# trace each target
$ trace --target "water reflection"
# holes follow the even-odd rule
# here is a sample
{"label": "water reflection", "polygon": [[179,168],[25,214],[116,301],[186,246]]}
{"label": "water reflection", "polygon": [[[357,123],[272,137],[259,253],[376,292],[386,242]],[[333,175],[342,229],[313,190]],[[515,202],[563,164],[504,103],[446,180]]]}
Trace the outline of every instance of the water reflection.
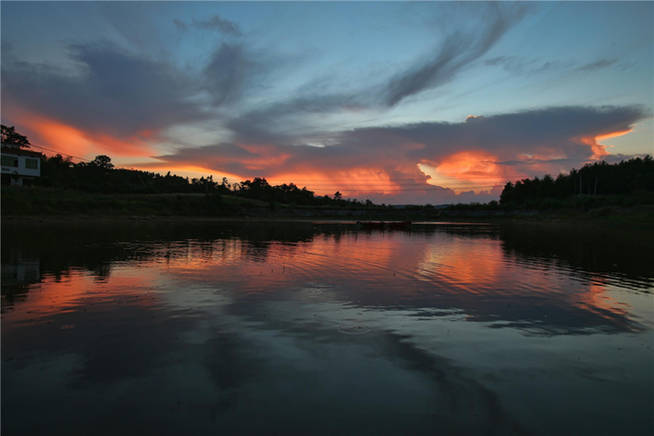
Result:
{"label": "water reflection", "polygon": [[[626,415],[634,432],[652,430],[652,373],[647,369],[654,361],[651,345],[653,273],[645,257],[651,247],[636,236],[622,235],[600,245],[592,233],[509,226],[422,225],[403,232],[362,231],[349,224],[186,223],[105,226],[100,232],[95,226],[3,226],[2,263],[3,431],[63,433],[123,433],[155,428],[157,433],[201,433],[221,429],[231,432],[283,432],[489,433],[618,431]],[[64,393],[82,417],[68,420],[56,399]],[[597,419],[595,424],[574,422],[569,408]],[[26,410],[39,409],[39,420],[27,420]],[[567,397],[556,406],[549,403],[562,391]],[[608,417],[600,413],[606,406],[617,412]]]}
{"label": "water reflection", "polygon": [[[83,232],[67,233],[55,230],[49,237],[62,239],[43,244],[39,234],[29,233],[33,239],[14,243],[12,235],[26,234],[19,231],[6,234],[3,249],[3,311],[13,310],[18,294],[31,313],[49,314],[89,298],[104,298],[106,293],[114,296],[117,289],[133,289],[137,295],[165,273],[165,280],[210,285],[235,291],[234,298],[247,298],[252,294],[265,294],[289,298],[298,290],[319,286],[346,302],[364,307],[403,308],[434,308],[464,312],[473,321],[496,321],[495,327],[507,325],[558,332],[588,332],[592,329],[627,331],[640,329],[637,320],[631,318],[627,306],[604,292],[606,286],[617,281],[623,288],[646,292],[652,285],[652,272],[648,265],[638,269],[632,258],[647,259],[642,253],[618,252],[611,246],[610,260],[601,263],[602,253],[594,252],[589,264],[586,250],[566,251],[569,246],[560,238],[557,246],[546,237],[550,252],[532,240],[528,243],[503,227],[419,226],[411,232],[359,232],[348,226],[331,228],[307,224],[289,226],[223,224],[211,229],[204,227],[177,229],[163,228],[171,233],[159,233],[157,228],[143,226],[140,230],[120,228],[114,230],[133,232],[123,237],[137,239],[125,240],[111,232]],[[109,279],[113,270],[126,265],[139,272]],[[181,240],[160,240],[162,236],[177,235]],[[35,295],[25,301],[25,295],[31,288]],[[615,271],[605,269],[609,261]],[[557,254],[550,251],[559,246]],[[84,270],[89,274],[74,274]],[[623,270],[618,265],[630,266]]]}

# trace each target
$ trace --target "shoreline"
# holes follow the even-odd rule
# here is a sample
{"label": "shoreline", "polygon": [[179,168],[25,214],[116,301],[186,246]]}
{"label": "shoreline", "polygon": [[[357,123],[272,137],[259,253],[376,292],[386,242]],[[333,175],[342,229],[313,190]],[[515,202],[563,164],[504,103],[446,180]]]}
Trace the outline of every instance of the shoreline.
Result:
{"label": "shoreline", "polygon": [[1,224],[76,223],[199,223],[299,223],[355,225],[359,222],[386,222],[411,221],[413,225],[484,224],[509,224],[513,223],[528,224],[565,225],[595,225],[600,224],[609,225],[633,225],[654,230],[654,206],[639,206],[633,208],[613,209],[606,213],[596,214],[594,210],[586,211],[527,211],[519,211],[501,216],[489,214],[459,214],[455,215],[445,214],[430,217],[422,216],[411,217],[409,213],[398,216],[388,216],[372,213],[355,217],[333,216],[277,216],[273,215],[263,216],[247,215],[243,216],[233,215],[214,216],[202,215],[158,215],[120,214],[110,215],[73,213],[69,214],[27,215],[0,215]]}
{"label": "shoreline", "polygon": [[[177,216],[155,215],[111,215],[107,216],[75,214],[71,215],[58,215],[40,216],[28,215],[24,216],[18,215],[1,216],[1,223],[37,223],[44,222],[51,223],[92,222],[96,223],[107,222],[136,222],[140,223],[151,222],[171,222],[222,223],[301,223],[354,225],[361,222],[404,222],[408,220],[396,219],[377,219],[373,218],[357,219],[345,219],[341,217],[282,217],[266,216],[258,217],[248,216],[244,217],[232,216],[199,216],[181,215]],[[426,224],[490,224],[492,220],[456,219],[421,219],[410,222],[415,225]]]}

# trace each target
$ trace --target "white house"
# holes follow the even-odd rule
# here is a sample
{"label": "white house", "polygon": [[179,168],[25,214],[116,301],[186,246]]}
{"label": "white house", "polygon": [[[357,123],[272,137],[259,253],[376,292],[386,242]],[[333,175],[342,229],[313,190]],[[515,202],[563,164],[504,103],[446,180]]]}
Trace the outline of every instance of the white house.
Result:
{"label": "white house", "polygon": [[35,178],[41,176],[41,153],[20,149],[16,147],[11,147],[3,145],[1,149],[1,172],[3,185],[20,185],[29,184]]}

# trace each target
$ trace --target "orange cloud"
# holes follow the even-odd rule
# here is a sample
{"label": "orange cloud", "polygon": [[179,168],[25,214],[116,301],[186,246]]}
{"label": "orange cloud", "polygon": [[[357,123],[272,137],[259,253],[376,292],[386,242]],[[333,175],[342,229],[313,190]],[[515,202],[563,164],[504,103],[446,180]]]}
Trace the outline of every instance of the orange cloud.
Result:
{"label": "orange cloud", "polygon": [[86,137],[82,131],[73,127],[59,122],[55,120],[33,115],[20,118],[20,124],[25,127],[33,144],[49,148],[65,154],[84,157],[90,154],[94,144]]}
{"label": "orange cloud", "polygon": [[240,147],[250,153],[251,156],[241,158],[240,161],[244,166],[247,169],[251,171],[261,171],[270,166],[278,166],[282,165],[291,157],[291,153],[282,153],[267,144],[239,144]]}
{"label": "orange cloud", "polygon": [[602,134],[594,136],[583,137],[578,140],[584,144],[590,146],[593,153],[590,160],[599,160],[603,158],[610,153],[605,148],[611,145],[600,144],[599,142],[607,139],[624,135],[630,133],[634,129],[630,128],[629,129],[621,130]]}
{"label": "orange cloud", "polygon": [[305,186],[319,195],[331,195],[338,191],[345,196],[363,195],[372,193],[381,194],[396,194],[403,190],[401,186],[390,177],[388,173],[380,169],[364,168],[353,168],[344,170],[333,170],[328,172],[311,169],[290,173],[277,174],[269,178],[269,182],[273,184],[293,183],[300,187]]}
{"label": "orange cloud", "polygon": [[452,154],[440,160],[436,166],[425,164],[419,164],[419,168],[430,177],[428,183],[433,185],[447,187],[458,193],[472,190],[476,192],[486,191],[504,183],[507,178],[506,170],[497,164],[497,157],[487,152],[477,151],[465,151]]}
{"label": "orange cloud", "polygon": [[153,148],[144,140],[154,135],[153,131],[145,130],[130,138],[119,138],[108,133],[86,131],[77,127],[61,122],[56,119],[20,110],[14,110],[15,122],[28,136],[37,149],[41,146],[51,150],[41,150],[47,154],[59,153],[89,159],[98,154],[108,154],[112,156],[148,156],[153,154]]}
{"label": "orange cloud", "polygon": [[622,136],[632,132],[634,130],[631,128],[628,129],[619,131],[617,131],[604,134],[598,135],[594,138],[598,141],[599,141],[611,138],[616,137]]}

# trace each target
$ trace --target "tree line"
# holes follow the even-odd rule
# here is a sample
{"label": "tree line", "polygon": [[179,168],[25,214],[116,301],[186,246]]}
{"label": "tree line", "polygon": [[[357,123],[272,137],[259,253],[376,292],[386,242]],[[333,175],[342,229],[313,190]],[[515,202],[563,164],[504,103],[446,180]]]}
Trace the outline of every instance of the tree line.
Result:
{"label": "tree line", "polygon": [[259,177],[230,184],[227,178],[216,180],[211,176],[196,178],[181,177],[170,172],[164,175],[157,173],[132,169],[114,168],[110,157],[103,155],[96,156],[92,161],[75,163],[58,154],[51,157],[42,156],[41,177],[34,183],[41,186],[62,188],[94,193],[139,193],[154,194],[177,193],[197,193],[223,195],[231,195],[271,202],[304,205],[324,205],[341,206],[351,204],[363,204],[358,201],[343,199],[341,193],[337,192],[332,196],[326,195],[320,196],[305,187],[300,188],[294,184],[271,185],[265,178]]}
{"label": "tree line", "polygon": [[635,195],[654,192],[654,160],[649,154],[642,158],[638,157],[612,164],[603,161],[585,165],[580,169],[572,169],[569,174],[560,174],[555,179],[548,174],[541,178],[536,177],[532,179],[528,178],[506,184],[500,196],[500,205],[518,205],[545,200],[561,200],[579,196],[622,196]]}

